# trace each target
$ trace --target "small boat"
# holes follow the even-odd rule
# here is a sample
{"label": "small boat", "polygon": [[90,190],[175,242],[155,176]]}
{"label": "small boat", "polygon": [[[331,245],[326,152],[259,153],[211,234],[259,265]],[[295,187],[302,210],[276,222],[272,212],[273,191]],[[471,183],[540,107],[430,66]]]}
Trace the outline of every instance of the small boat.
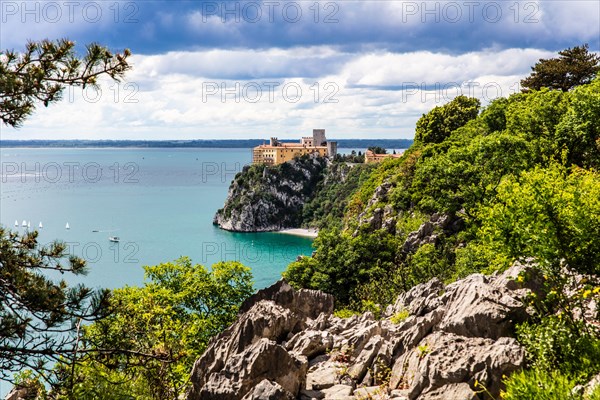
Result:
{"label": "small boat", "polygon": [[99,232],[100,231],[96,229],[94,230],[91,231],[95,233]]}
{"label": "small boat", "polygon": [[38,227],[39,229],[43,229],[43,226],[42,222],[40,222]]}
{"label": "small boat", "polygon": [[109,239],[109,241],[114,242],[119,242],[120,240],[120,238],[116,236],[111,236],[107,239]]}
{"label": "small boat", "polygon": [[27,226],[27,222],[28,221],[24,220],[22,221],[22,225],[20,226],[25,227]]}
{"label": "small boat", "polygon": [[31,227],[31,222],[30,220],[27,224],[27,228],[30,229]]}
{"label": "small boat", "polygon": [[69,230],[70,228],[70,226],[68,222],[67,221],[65,228],[65,229]]}
{"label": "small boat", "polygon": [[18,227],[19,225],[18,220],[15,220],[15,227]]}

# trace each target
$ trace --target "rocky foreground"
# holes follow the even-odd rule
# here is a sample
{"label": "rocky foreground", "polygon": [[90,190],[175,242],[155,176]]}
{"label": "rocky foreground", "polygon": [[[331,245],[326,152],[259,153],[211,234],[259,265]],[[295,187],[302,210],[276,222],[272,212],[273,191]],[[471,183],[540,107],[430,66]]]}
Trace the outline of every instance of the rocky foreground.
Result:
{"label": "rocky foreground", "polygon": [[224,332],[213,340],[204,354],[195,364],[191,376],[192,388],[188,394],[188,400],[209,399],[341,399],[427,399],[454,400],[481,399],[498,396],[502,388],[501,377],[525,366],[525,351],[513,337],[514,324],[529,317],[521,299],[536,287],[533,283],[526,288],[516,282],[516,277],[525,267],[516,265],[503,273],[493,276],[475,274],[446,286],[435,278],[399,296],[395,304],[386,310],[384,318],[378,320],[370,313],[344,319],[333,316],[334,300],[332,296],[313,290],[295,290],[283,281],[257,293],[244,304],[238,320]]}

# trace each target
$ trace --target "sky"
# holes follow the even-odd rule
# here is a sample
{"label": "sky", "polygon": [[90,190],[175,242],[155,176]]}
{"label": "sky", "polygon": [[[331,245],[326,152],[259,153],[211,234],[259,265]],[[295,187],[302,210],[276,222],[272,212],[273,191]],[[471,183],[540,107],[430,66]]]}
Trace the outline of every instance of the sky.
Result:
{"label": "sky", "polygon": [[484,105],[495,98],[520,91],[519,83],[539,59],[554,57],[562,49],[588,43],[591,51],[600,51],[600,2],[596,0],[482,1],[293,1],[268,0],[248,1],[0,1],[0,48],[22,51],[27,40],[70,38],[82,53],[87,43],[98,42],[118,53],[130,48],[132,69],[121,83],[103,80],[100,91],[69,87],[60,103],[39,107],[20,129],[1,126],[0,139],[162,139],[295,138],[309,134],[313,128],[325,128],[329,138],[413,138],[415,123],[423,113],[462,94],[479,98]]}

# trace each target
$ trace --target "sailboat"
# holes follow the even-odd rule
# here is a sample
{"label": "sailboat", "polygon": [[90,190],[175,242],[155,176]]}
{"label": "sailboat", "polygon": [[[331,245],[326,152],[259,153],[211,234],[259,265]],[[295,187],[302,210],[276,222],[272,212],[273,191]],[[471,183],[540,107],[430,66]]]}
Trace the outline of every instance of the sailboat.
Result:
{"label": "sailboat", "polygon": [[69,224],[67,221],[65,228],[65,229],[69,230],[70,228]]}
{"label": "sailboat", "polygon": [[43,226],[42,222],[40,222],[38,227],[40,228],[38,229],[42,229],[43,227]]}
{"label": "sailboat", "polygon": [[22,227],[26,227],[27,225],[27,221],[25,220],[23,220],[21,225]]}
{"label": "sailboat", "polygon": [[18,221],[19,220],[15,220],[15,227],[18,227],[19,226]]}
{"label": "sailboat", "polygon": [[30,220],[27,224],[27,228],[30,229],[31,227],[31,222]]}

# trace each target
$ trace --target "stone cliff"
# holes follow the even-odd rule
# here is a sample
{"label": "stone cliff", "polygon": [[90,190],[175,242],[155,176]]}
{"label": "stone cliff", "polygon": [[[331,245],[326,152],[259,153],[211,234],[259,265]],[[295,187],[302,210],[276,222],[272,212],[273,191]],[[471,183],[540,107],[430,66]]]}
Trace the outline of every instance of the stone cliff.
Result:
{"label": "stone cliff", "polygon": [[323,177],[323,173],[328,161],[323,157],[305,156],[290,162],[273,167],[262,165],[254,165],[245,167],[243,171],[236,176],[229,189],[228,194],[224,207],[216,212],[213,223],[226,230],[245,232],[251,232],[274,231],[287,228],[298,227],[302,221],[302,210],[305,203],[313,198],[318,183]]}
{"label": "stone cliff", "polygon": [[501,389],[501,377],[525,366],[525,351],[512,336],[515,323],[529,318],[522,300],[531,290],[536,291],[535,282],[525,288],[514,279],[527,267],[516,265],[504,273],[491,276],[476,274],[448,285],[434,279],[399,296],[394,305],[389,306],[383,318],[378,320],[370,312],[344,319],[333,316],[334,300],[332,296],[313,290],[295,290],[284,281],[258,292],[243,305],[238,319],[230,328],[212,340],[206,352],[196,361],[191,376],[192,388],[188,394],[188,400],[215,399],[338,399],[355,400],[367,398],[380,399],[426,399],[455,400],[488,398],[482,388],[497,397]]}

